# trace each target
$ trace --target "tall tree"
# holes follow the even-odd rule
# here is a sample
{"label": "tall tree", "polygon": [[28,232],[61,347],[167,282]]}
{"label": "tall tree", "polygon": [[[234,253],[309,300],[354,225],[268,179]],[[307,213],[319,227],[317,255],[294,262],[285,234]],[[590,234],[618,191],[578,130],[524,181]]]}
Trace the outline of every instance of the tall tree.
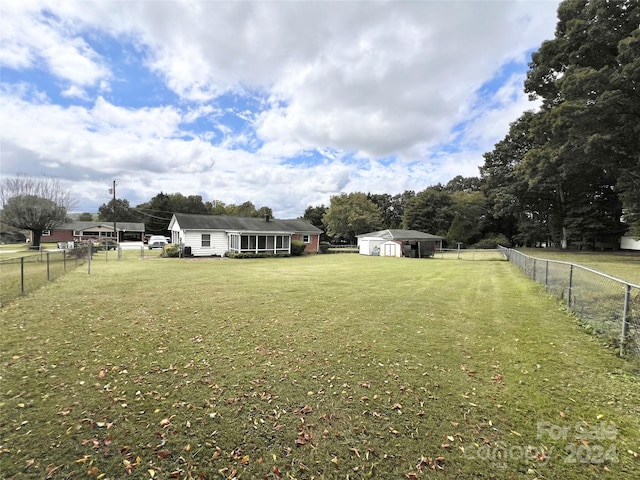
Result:
{"label": "tall tree", "polygon": [[380,229],[382,224],[382,221],[379,208],[368,198],[366,194],[358,192],[348,194],[344,193],[330,197],[330,206],[327,210],[323,218],[323,222],[327,227],[327,233],[332,236],[340,238],[349,243],[354,244],[356,240],[356,235]]}
{"label": "tall tree", "polygon": [[544,136],[544,142],[526,155],[524,166],[530,184],[548,197],[553,210],[550,221],[551,232],[565,248],[572,240],[593,242],[608,235],[618,234],[625,229],[621,221],[623,199],[632,220],[637,206],[633,194],[636,183],[627,181],[638,173],[640,152],[640,117],[638,107],[640,73],[638,31],[640,23],[640,4],[634,0],[565,0],[559,7],[555,39],[542,43],[541,48],[534,54],[524,87],[531,97],[542,99],[542,110],[534,127],[539,138]]}
{"label": "tall tree", "polygon": [[0,200],[2,204],[1,221],[6,224],[21,229],[32,231],[32,245],[37,248],[40,244],[43,231],[54,229],[65,222],[67,213],[75,204],[69,192],[58,179],[47,177],[36,178],[24,175],[19,175],[14,178],[6,178],[0,185]]}
{"label": "tall tree", "polygon": [[134,212],[131,208],[128,200],[119,198],[113,199],[110,202],[99,207],[98,212],[98,217],[101,221],[110,222],[134,222],[138,221],[139,215]]}
{"label": "tall tree", "polygon": [[302,218],[318,228],[325,230],[324,229],[326,228],[323,222],[323,218],[326,212],[327,208],[324,204],[317,206],[309,206],[306,208]]}
{"label": "tall tree", "polygon": [[509,131],[505,138],[496,144],[493,150],[484,154],[484,165],[480,168],[483,190],[487,197],[489,209],[486,230],[504,234],[513,243],[523,245],[533,245],[547,240],[549,236],[547,220],[549,213],[549,202],[540,192],[530,188],[529,180],[522,166],[528,152],[534,148],[544,144],[544,140],[539,141],[534,137],[532,124],[539,113],[528,111],[510,125]]}
{"label": "tall tree", "polygon": [[481,188],[481,179],[477,177],[465,177],[458,175],[449,181],[444,187],[444,189],[450,192],[470,192],[479,191]]}
{"label": "tall tree", "polygon": [[403,220],[403,227],[407,229],[411,229],[437,235],[446,236],[455,215],[451,208],[452,201],[450,193],[444,190],[442,185],[439,184],[429,187],[418,193],[408,201],[405,210]]}
{"label": "tall tree", "polygon": [[200,195],[193,195],[185,196],[180,193],[173,193],[168,195],[172,213],[206,214],[210,213],[209,209]]}
{"label": "tall tree", "polygon": [[378,206],[381,214],[382,222],[381,228],[396,229],[401,227],[407,201],[416,194],[412,191],[405,191],[404,193],[395,195],[385,194],[368,194],[369,199]]}
{"label": "tall tree", "polygon": [[142,220],[145,224],[145,230],[149,233],[161,235],[166,234],[171,217],[174,211],[169,195],[160,192],[148,202],[139,205],[134,209],[140,216],[138,221]]}
{"label": "tall tree", "polygon": [[208,208],[208,213],[214,215],[226,215],[226,204],[223,202],[219,200],[212,200],[214,201],[206,202],[207,210]]}
{"label": "tall tree", "polygon": [[466,190],[456,191],[451,194],[451,207],[454,217],[447,233],[448,240],[455,223],[455,242],[461,242],[467,245],[477,242],[482,236],[487,220],[488,211],[487,200],[483,192],[470,189],[464,189]]}
{"label": "tall tree", "polygon": [[258,217],[258,212],[254,204],[250,201],[246,201],[240,205],[229,205],[226,207],[227,215],[237,216],[252,217]]}
{"label": "tall tree", "polygon": [[257,217],[261,217],[265,218],[266,217],[273,218],[273,212],[271,208],[270,207],[262,206],[257,210],[256,215]]}

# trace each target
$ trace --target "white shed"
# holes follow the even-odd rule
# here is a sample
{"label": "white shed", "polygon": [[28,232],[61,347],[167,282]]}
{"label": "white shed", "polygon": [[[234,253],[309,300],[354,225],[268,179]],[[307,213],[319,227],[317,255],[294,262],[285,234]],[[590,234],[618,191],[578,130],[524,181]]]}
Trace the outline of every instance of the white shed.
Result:
{"label": "white shed", "polygon": [[[418,258],[423,258],[433,256],[434,252],[441,249],[443,237],[441,237],[418,231],[411,230],[388,229],[380,231],[362,234],[357,236],[358,245],[360,254],[365,255],[398,256],[404,256]],[[386,244],[392,242],[399,247]],[[383,252],[383,245],[387,250]]]}
{"label": "white shed", "polygon": [[402,257],[402,241],[395,241],[391,240],[384,242],[380,245],[380,256],[391,257]]}
{"label": "white shed", "polygon": [[377,237],[372,238],[364,237],[359,237],[358,240],[359,254],[366,255],[376,255],[380,250],[380,246],[385,240]]}

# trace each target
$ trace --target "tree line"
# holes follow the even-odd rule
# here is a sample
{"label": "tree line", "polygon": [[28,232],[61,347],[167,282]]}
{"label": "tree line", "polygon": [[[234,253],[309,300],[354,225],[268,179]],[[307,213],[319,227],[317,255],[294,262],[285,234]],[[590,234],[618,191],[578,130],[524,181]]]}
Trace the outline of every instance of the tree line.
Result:
{"label": "tree line", "polygon": [[481,175],[492,215],[510,227],[502,232],[521,243],[550,242],[565,249],[572,244],[589,247],[612,244],[625,231],[640,236],[640,3],[635,0],[566,0],[559,5],[555,39],[544,42],[532,56],[524,87],[530,98],[541,101],[540,110],[526,112],[512,124],[506,137],[485,155]]}

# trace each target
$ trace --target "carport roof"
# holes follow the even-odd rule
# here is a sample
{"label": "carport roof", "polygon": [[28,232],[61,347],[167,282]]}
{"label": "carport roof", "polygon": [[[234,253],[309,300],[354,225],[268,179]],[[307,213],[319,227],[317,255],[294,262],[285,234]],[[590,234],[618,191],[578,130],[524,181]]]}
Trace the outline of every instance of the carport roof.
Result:
{"label": "carport roof", "polygon": [[433,235],[415,230],[391,229],[357,235],[358,238],[377,238],[383,240],[415,241],[434,241],[443,240],[443,237]]}

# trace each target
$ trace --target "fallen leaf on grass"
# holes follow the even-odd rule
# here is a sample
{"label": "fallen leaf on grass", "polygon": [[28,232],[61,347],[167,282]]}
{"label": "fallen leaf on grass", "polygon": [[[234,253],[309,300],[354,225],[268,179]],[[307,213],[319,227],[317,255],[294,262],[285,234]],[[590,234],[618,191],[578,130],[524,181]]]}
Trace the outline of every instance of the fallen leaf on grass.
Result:
{"label": "fallen leaf on grass", "polygon": [[166,458],[170,456],[170,451],[166,449],[162,449],[164,450],[161,450],[157,453],[158,457],[162,458],[162,459]]}
{"label": "fallen leaf on grass", "polygon": [[415,467],[418,472],[422,472],[424,468],[429,468],[433,470],[444,470],[444,463],[445,459],[441,456],[434,459],[430,457],[421,456],[418,462]]}
{"label": "fallen leaf on grass", "polygon": [[58,465],[58,466],[51,464],[49,464],[45,469],[47,476],[46,478],[49,479],[53,478],[56,474],[64,465]]}

